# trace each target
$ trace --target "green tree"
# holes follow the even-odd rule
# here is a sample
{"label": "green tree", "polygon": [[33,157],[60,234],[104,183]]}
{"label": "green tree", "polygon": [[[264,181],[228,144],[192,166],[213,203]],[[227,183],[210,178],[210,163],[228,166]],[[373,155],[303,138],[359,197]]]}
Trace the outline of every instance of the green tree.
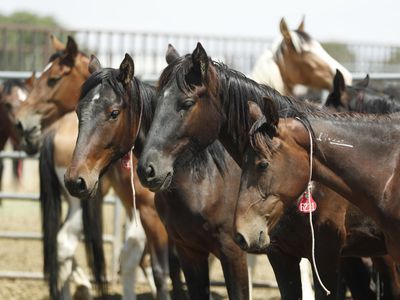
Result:
{"label": "green tree", "polygon": [[49,55],[49,36],[51,33],[62,32],[62,25],[52,16],[42,16],[34,13],[23,11],[19,11],[8,15],[0,13],[0,70],[19,70],[23,71],[32,70],[39,70],[44,66]]}

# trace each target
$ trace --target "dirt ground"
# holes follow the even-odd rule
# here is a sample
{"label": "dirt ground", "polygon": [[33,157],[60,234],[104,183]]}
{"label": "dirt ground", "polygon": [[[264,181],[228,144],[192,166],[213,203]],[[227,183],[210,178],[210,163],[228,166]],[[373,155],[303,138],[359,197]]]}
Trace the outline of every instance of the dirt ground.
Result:
{"label": "dirt ground", "polygon": [[[42,248],[40,240],[26,240],[10,238],[0,238],[0,272],[11,271],[34,272],[40,276],[42,268]],[[0,232],[20,232],[24,231],[35,232],[40,232],[40,210],[39,203],[26,201],[3,199],[0,208]],[[48,299],[46,283],[41,279],[12,279],[0,278],[0,300],[37,300]],[[11,166],[10,162],[5,159],[6,167],[2,191],[9,192],[38,192],[37,162],[32,160],[25,161],[23,177],[20,182],[13,180],[10,172]],[[265,256],[258,260],[256,267],[254,281],[258,283],[275,281]],[[274,288],[255,288],[253,292],[253,299],[280,299],[278,290]],[[150,293],[150,289],[143,276],[139,276],[136,291],[140,300],[153,299]],[[105,219],[105,233],[111,234],[113,229],[113,206],[106,204],[104,209]],[[216,260],[211,267],[211,280],[221,283],[223,282],[222,270]],[[117,280],[110,287],[110,299],[121,299],[122,286]],[[213,299],[228,299],[225,286],[212,286]],[[88,272],[82,243],[77,250],[77,261]],[[111,258],[112,248],[109,243],[106,247],[107,262],[110,269],[107,274],[111,274]],[[71,286],[72,293],[75,287]],[[65,205],[62,212],[66,211]]]}

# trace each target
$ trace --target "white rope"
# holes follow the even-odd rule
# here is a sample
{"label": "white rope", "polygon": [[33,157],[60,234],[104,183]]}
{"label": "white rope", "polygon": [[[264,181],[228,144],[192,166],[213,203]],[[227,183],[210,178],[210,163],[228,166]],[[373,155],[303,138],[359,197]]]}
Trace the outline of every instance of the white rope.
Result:
{"label": "white rope", "polygon": [[309,180],[308,182],[306,196],[308,200],[309,208],[309,221],[311,230],[312,244],[312,261],[315,272],[317,278],[319,283],[325,291],[328,297],[331,293],[326,287],[323,283],[320,277],[316,263],[315,256],[315,237],[313,225],[312,221],[311,196],[311,182],[312,178],[313,160],[313,141],[311,132],[309,129],[303,122],[300,118],[295,118],[297,119],[302,123],[308,132],[309,136],[310,146],[310,163]]}
{"label": "white rope", "polygon": [[134,146],[133,146],[129,154],[130,166],[130,179],[132,191],[133,201],[133,205],[134,211],[133,216],[136,226],[139,226],[138,221],[137,211],[136,206],[136,196],[134,184],[134,180],[133,161],[133,154]]}
{"label": "white rope", "polygon": [[143,112],[143,108],[144,104],[143,102],[139,104],[141,105],[140,110],[139,120],[137,130],[134,141],[134,143],[129,153],[130,165],[130,178],[132,191],[134,212],[133,216],[136,226],[139,226],[136,205],[136,196],[134,184],[134,180],[133,161],[133,152],[137,138],[138,138],[141,126]]}

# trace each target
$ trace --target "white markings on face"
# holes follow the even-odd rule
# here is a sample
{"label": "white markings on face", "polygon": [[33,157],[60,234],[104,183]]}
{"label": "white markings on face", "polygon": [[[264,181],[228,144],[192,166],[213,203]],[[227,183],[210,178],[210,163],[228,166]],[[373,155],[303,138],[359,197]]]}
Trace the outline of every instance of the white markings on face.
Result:
{"label": "white markings on face", "polygon": [[28,95],[27,91],[24,90],[19,88],[17,91],[17,95],[19,100],[23,102],[24,101],[25,101]]}
{"label": "white markings on face", "polygon": [[53,62],[49,62],[51,63],[47,64],[43,71],[44,72],[45,72],[50,69],[53,64]]}
{"label": "white markings on face", "polygon": [[317,141],[326,142],[327,142],[332,145],[335,145],[343,147],[354,148],[354,146],[345,142],[344,140],[340,139],[334,139],[328,136],[328,134],[321,132],[317,138],[316,139]]}
{"label": "white markings on face", "polygon": [[92,99],[92,101],[98,100],[100,98],[100,94],[98,93],[96,93]]}

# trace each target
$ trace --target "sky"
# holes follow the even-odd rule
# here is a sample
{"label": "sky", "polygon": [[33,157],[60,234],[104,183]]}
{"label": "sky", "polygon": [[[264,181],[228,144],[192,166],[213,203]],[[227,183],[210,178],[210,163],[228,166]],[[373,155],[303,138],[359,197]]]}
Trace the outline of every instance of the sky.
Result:
{"label": "sky", "polygon": [[0,0],[0,13],[8,13],[18,10],[26,10],[45,15],[54,15],[66,28],[77,29],[91,29],[124,30],[131,31],[144,30],[179,33],[190,33],[273,38],[277,37],[279,33],[279,20],[284,16],[291,28],[297,27],[303,15],[306,15],[306,30],[315,38],[322,41],[337,41],[374,43],[400,45],[400,0],[301,0],[271,0],[196,0],[140,0],[96,0]]}

